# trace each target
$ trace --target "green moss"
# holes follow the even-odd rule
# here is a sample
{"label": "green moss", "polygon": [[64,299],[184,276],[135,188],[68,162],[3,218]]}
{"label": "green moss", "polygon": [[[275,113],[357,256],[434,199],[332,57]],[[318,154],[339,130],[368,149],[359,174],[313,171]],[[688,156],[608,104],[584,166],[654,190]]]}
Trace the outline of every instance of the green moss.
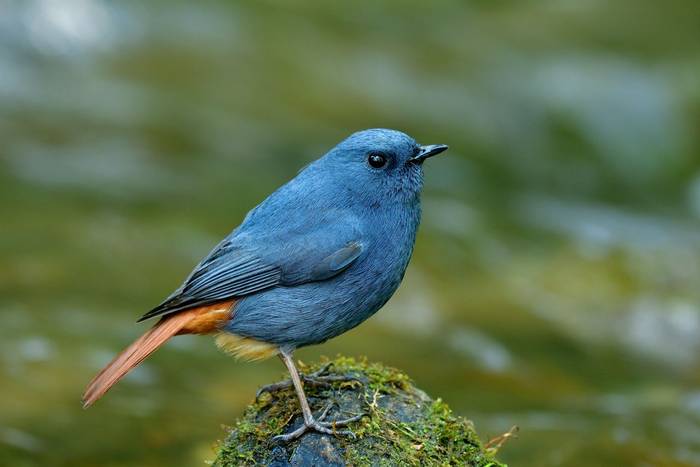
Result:
{"label": "green moss", "polygon": [[[332,400],[343,414],[363,412],[367,415],[350,427],[357,436],[355,440],[345,437],[330,438],[331,448],[349,465],[466,465],[484,467],[495,467],[504,465],[493,459],[493,453],[484,449],[470,421],[453,415],[447,405],[439,399],[433,400],[413,385],[409,377],[394,368],[345,357],[339,357],[332,361],[331,374],[348,375],[358,378],[362,383],[355,381],[337,382],[328,387],[307,387],[306,392],[313,409],[317,411]],[[247,465],[269,463],[275,447],[270,441],[272,437],[283,432],[286,426],[300,421],[298,402],[293,389],[284,389],[272,394],[266,394],[247,408],[243,416],[234,426],[228,439],[221,443],[215,465],[220,466]],[[274,455],[286,459],[291,456],[306,437],[277,449]],[[307,373],[315,371],[326,364],[328,360],[312,365],[299,364],[301,372]]]}

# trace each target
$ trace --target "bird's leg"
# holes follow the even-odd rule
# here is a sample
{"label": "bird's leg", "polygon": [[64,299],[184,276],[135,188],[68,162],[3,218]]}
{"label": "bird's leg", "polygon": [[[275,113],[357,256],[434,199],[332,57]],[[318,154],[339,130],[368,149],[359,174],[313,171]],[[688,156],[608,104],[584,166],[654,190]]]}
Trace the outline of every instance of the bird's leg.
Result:
{"label": "bird's leg", "polygon": [[301,436],[306,432],[312,430],[322,433],[338,435],[355,436],[350,430],[336,430],[337,427],[342,427],[348,424],[361,419],[363,414],[344,420],[329,422],[322,421],[327,414],[331,406],[327,406],[318,418],[314,418],[304,392],[302,382],[292,358],[291,353],[281,349],[280,357],[286,366],[290,374],[292,383],[297,394],[300,404],[304,421],[303,425],[299,428],[290,433],[273,437],[273,441],[280,442],[286,442],[291,441]]}
{"label": "bird's leg", "polygon": [[[327,374],[330,367],[334,364],[330,362],[324,365],[318,370],[308,374],[298,374],[304,384],[317,387],[329,387],[334,382],[356,382],[361,385],[364,383],[359,378],[347,375],[337,375]],[[264,393],[273,393],[283,389],[293,387],[293,383],[291,379],[263,386],[256,392],[256,401]]]}

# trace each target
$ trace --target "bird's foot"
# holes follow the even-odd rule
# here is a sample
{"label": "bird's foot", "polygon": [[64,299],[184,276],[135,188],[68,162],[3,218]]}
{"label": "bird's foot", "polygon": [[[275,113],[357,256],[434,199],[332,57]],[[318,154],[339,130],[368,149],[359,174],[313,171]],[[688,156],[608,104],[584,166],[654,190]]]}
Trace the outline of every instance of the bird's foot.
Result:
{"label": "bird's foot", "polygon": [[337,428],[345,427],[351,423],[361,420],[365,415],[364,413],[345,419],[326,422],[324,420],[333,404],[329,404],[319,416],[317,419],[312,416],[307,420],[297,429],[289,433],[273,437],[271,442],[278,443],[286,443],[294,440],[300,437],[308,431],[314,431],[325,434],[329,434],[337,436],[347,436],[353,439],[357,438],[351,430],[337,430]]}
{"label": "bird's foot", "polygon": [[[333,363],[331,362],[326,364],[318,370],[307,375],[301,374],[299,375],[304,384],[313,387],[330,387],[333,382],[355,382],[362,384],[360,379],[352,376],[332,374],[328,374],[328,370],[332,367]],[[274,383],[261,387],[256,394],[256,400],[258,400],[262,394],[267,393],[271,394],[280,390],[293,387],[292,380],[285,380],[280,382]]]}

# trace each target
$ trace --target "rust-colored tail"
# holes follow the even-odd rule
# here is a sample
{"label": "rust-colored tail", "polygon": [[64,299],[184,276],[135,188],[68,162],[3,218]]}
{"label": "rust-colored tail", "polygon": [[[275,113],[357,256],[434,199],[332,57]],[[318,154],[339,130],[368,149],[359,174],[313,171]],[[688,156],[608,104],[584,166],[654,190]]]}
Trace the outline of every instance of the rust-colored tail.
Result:
{"label": "rust-colored tail", "polygon": [[169,339],[175,335],[192,333],[205,334],[218,330],[221,324],[229,319],[234,301],[228,301],[213,305],[188,310],[164,317],[154,326],[113,359],[109,364],[98,373],[88,385],[82,398],[84,408],[88,408],[101,397],[125,375],[150,355]]}

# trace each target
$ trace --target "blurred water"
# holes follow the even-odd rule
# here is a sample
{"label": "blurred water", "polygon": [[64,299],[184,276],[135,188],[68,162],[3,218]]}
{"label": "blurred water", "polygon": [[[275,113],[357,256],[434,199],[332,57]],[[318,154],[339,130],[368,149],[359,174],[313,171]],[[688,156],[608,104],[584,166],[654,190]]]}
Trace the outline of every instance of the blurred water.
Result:
{"label": "blurred water", "polygon": [[4,465],[199,465],[212,455],[212,444],[253,396],[256,387],[282,374],[278,361],[241,365],[218,353],[207,339],[178,338],[137,370],[91,411],[81,411],[78,400],[86,382],[113,354],[144,330],[132,321],[177,286],[196,261],[241,220],[246,211],[305,164],[354,130],[377,126],[401,128],[426,143],[449,143],[449,155],[427,166],[424,221],[406,283],[387,307],[363,326],[324,345],[298,352],[303,361],[337,353],[364,355],[404,369],[425,389],[475,421],[484,438],[520,425],[520,438],[507,444],[500,457],[514,466],[700,465],[700,119],[700,64],[697,53],[700,10],[691,0],[598,2],[365,2],[341,5],[316,1],[292,7],[282,2],[110,2],[98,0],[0,0],[0,394],[0,463]]}

